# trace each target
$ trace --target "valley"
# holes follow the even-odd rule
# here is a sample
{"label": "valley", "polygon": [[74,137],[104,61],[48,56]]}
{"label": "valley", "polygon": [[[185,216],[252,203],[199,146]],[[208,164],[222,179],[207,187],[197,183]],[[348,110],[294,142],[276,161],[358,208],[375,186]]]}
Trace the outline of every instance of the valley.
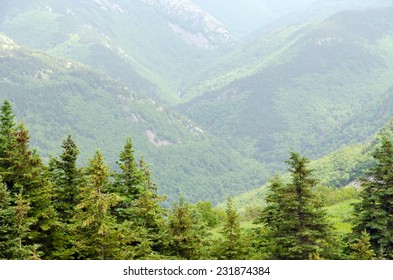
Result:
{"label": "valley", "polygon": [[[86,161],[96,149],[101,149],[111,166],[115,166],[115,161],[126,137],[131,136],[137,153],[149,162],[161,193],[175,201],[181,194],[191,201],[210,200],[214,203],[224,202],[226,196],[234,196],[259,187],[276,173],[285,171],[285,162],[290,151],[295,150],[315,160],[351,145],[363,144],[387,122],[392,114],[393,57],[391,50],[393,39],[393,8],[379,8],[388,6],[388,1],[344,1],[340,4],[332,0],[317,1],[305,0],[293,6],[286,1],[233,1],[222,9],[221,1],[167,1],[161,0],[141,1],[55,1],[36,1],[2,2],[0,17],[1,47],[1,66],[0,97],[11,101],[18,117],[31,129],[32,143],[45,159],[59,152],[59,143],[69,133],[73,134],[82,152],[79,164]],[[234,22],[230,20],[239,9],[241,4],[244,8]]]}
{"label": "valley", "polygon": [[346,259],[354,260],[393,259],[392,218],[393,176],[393,4],[387,0],[276,0],[70,0],[0,1],[0,250],[0,259],[200,260],[275,259],[295,260]]}

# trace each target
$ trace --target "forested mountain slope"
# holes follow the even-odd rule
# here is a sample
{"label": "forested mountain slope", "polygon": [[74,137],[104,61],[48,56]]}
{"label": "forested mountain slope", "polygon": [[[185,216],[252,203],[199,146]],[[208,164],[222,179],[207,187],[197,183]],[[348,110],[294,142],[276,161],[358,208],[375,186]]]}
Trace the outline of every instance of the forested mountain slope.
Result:
{"label": "forested mountain slope", "polygon": [[151,1],[139,0],[135,1],[119,0],[104,1],[98,0],[75,0],[67,1],[51,0],[27,1],[2,1],[2,8],[0,14],[0,31],[9,36],[17,43],[30,48],[42,50],[55,55],[79,61],[104,71],[113,78],[133,87],[142,94],[154,97],[169,103],[177,101],[177,93],[186,77],[213,59],[218,54],[214,49],[227,48],[238,40],[226,30],[217,20],[188,1]]}
{"label": "forested mountain slope", "polygon": [[[362,144],[347,145],[323,157],[311,162],[310,166],[313,171],[313,176],[317,179],[319,187],[326,187],[330,189],[341,188],[349,186],[353,186],[359,189],[360,183],[360,178],[364,178],[368,169],[376,164],[371,154],[378,146],[383,135],[387,136],[389,139],[393,139],[393,119],[391,119],[375,134]],[[259,188],[235,197],[234,200],[241,210],[249,209],[253,207],[260,208],[265,205],[265,198],[267,190],[267,184]],[[289,180],[289,174],[285,172],[282,176],[285,182]],[[336,200],[346,200],[352,197],[338,196]]]}
{"label": "forested mountain slope", "polygon": [[266,179],[265,168],[256,162],[243,157],[211,134],[202,130],[193,122],[175,112],[165,109],[154,101],[142,97],[132,89],[101,74],[78,62],[55,58],[46,54],[21,47],[5,36],[0,36],[0,100],[8,99],[14,107],[18,119],[24,121],[31,130],[32,142],[47,159],[49,153],[55,154],[59,151],[61,142],[69,133],[73,134],[80,149],[82,163],[91,156],[95,149],[100,148],[113,167],[127,136],[131,136],[139,155],[144,155],[146,161],[152,164],[153,175],[160,187],[160,191],[168,195],[171,201],[181,193],[192,201],[200,199],[209,199],[215,202],[223,199],[226,195],[238,193],[251,188]]}
{"label": "forested mountain slope", "polygon": [[[293,26],[263,35],[253,44],[245,48],[208,70],[204,82],[191,86],[185,96],[192,99],[178,108],[201,125],[204,129],[219,134],[253,157],[265,162],[284,161],[290,148],[300,151],[308,156],[318,157],[336,149],[342,144],[353,140],[362,141],[377,131],[376,122],[380,125],[390,117],[393,109],[385,101],[390,100],[391,94],[393,67],[392,43],[393,39],[393,8],[376,10],[343,12],[331,17],[322,23]],[[347,131],[353,124],[359,127],[352,133]],[[356,119],[358,115],[363,115],[361,123]],[[209,78],[211,73],[218,73],[214,78]],[[385,107],[384,111],[380,112],[381,105]],[[362,114],[366,109],[369,114]]]}

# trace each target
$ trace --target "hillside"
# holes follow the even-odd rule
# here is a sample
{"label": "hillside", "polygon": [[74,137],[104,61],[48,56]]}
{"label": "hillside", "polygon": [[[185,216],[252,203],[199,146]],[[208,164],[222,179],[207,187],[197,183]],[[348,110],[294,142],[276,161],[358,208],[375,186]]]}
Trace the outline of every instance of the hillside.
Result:
{"label": "hillside", "polygon": [[77,62],[56,58],[41,52],[30,50],[15,44],[10,38],[0,36],[0,98],[2,103],[4,99],[10,100],[14,107],[16,115],[31,131],[33,146],[38,147],[41,154],[47,159],[49,153],[56,154],[60,149],[61,141],[72,132],[81,151],[81,163],[85,162],[87,158],[91,157],[95,149],[100,148],[111,165],[115,167],[115,162],[127,136],[131,136],[138,155],[143,155],[151,165],[154,177],[159,186],[160,192],[169,196],[169,201],[173,201],[180,193],[192,201],[208,198],[214,202],[222,201],[226,195],[240,193],[262,182],[266,177],[266,168],[254,161],[243,157],[215,137],[197,127],[195,123],[172,111],[165,109],[154,101],[142,97],[135,91]]}
{"label": "hillside", "polygon": [[[329,198],[331,205],[340,203],[347,200],[351,200],[357,196],[352,196],[351,186],[357,188],[359,184],[359,179],[365,176],[366,170],[375,163],[369,152],[374,151],[382,134],[386,134],[393,140],[393,118],[381,128],[376,134],[369,138],[367,142],[363,144],[348,145],[337,150],[317,160],[311,161],[310,166],[313,170],[313,175],[318,181],[318,187],[322,190],[321,194],[332,195],[336,196]],[[242,211],[255,207],[259,208],[265,205],[264,197],[267,191],[267,183],[259,188],[235,197],[234,200]],[[286,181],[290,181],[289,173],[283,173],[282,178]],[[336,189],[337,194],[334,193]]]}
{"label": "hillside", "polygon": [[132,1],[120,0],[102,1],[74,0],[68,1],[50,0],[29,1],[25,0],[16,2],[5,1],[0,17],[0,31],[22,45],[68,59],[76,60],[100,70],[104,72],[114,79],[119,80],[143,94],[170,103],[175,103],[178,99],[177,94],[186,78],[192,73],[214,59],[219,52],[215,49],[227,48],[238,41],[216,19],[187,1]]}
{"label": "hillside", "polygon": [[[377,131],[375,124],[381,125],[388,120],[392,113],[392,107],[387,105],[384,100],[390,100],[393,69],[393,56],[391,51],[393,39],[393,8],[363,11],[342,12],[318,24],[298,25],[272,32],[262,36],[251,45],[237,52],[206,72],[206,79],[199,78],[204,82],[194,84],[183,96],[191,101],[179,106],[179,110],[200,124],[203,129],[220,135],[231,142],[234,147],[263,162],[275,163],[284,161],[290,149],[298,150],[308,156],[316,158],[335,150],[345,143],[363,141]],[[361,115],[366,109],[369,114],[363,115],[361,123],[357,123],[357,116]],[[357,126],[356,131],[346,132],[353,124]],[[378,113],[383,103],[386,109],[382,112]],[[217,74],[213,79],[209,78],[211,73]]]}

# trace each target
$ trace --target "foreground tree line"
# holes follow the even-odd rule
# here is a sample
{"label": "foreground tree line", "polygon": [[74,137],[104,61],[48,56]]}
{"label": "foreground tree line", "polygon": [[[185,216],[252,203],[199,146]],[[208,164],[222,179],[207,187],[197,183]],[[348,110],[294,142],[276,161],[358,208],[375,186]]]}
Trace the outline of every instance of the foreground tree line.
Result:
{"label": "foreground tree line", "polygon": [[157,194],[157,187],[152,181],[150,171],[143,159],[135,160],[131,139],[127,139],[117,162],[119,171],[111,171],[104,161],[103,156],[98,150],[85,166],[79,168],[77,162],[79,150],[70,135],[62,142],[62,153],[52,158],[45,166],[36,151],[29,148],[29,134],[23,124],[16,124],[10,103],[6,100],[0,110],[0,259],[312,259],[393,259],[393,253],[393,145],[385,136],[373,155],[377,162],[362,183],[361,201],[354,206],[354,225],[352,233],[344,237],[336,235],[322,204],[313,191],[317,184],[308,166],[309,160],[297,153],[291,153],[288,162],[292,180],[286,184],[278,175],[269,181],[269,192],[266,198],[267,206],[258,214],[254,222],[260,226],[247,231],[240,227],[240,218],[231,199],[227,199],[225,211],[214,209],[210,202],[201,202],[191,205],[182,198],[169,209],[165,209],[160,205],[166,198]]}

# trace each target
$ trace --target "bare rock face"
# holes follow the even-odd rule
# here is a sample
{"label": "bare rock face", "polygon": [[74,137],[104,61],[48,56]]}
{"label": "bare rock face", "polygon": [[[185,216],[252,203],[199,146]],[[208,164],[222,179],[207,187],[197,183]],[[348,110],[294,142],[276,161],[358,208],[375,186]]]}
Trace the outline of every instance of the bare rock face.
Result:
{"label": "bare rock face", "polygon": [[169,27],[186,42],[201,48],[209,49],[230,46],[236,43],[239,40],[234,36],[215,18],[193,3],[188,0],[140,0],[147,5],[155,9],[166,17]]}
{"label": "bare rock face", "polygon": [[20,48],[14,42],[14,41],[0,33],[0,50],[10,50],[16,48]]}
{"label": "bare rock face", "polygon": [[112,1],[104,0],[92,0],[97,4],[98,4],[101,8],[105,10],[114,11],[122,13],[124,13],[124,11],[119,4],[113,3]]}

